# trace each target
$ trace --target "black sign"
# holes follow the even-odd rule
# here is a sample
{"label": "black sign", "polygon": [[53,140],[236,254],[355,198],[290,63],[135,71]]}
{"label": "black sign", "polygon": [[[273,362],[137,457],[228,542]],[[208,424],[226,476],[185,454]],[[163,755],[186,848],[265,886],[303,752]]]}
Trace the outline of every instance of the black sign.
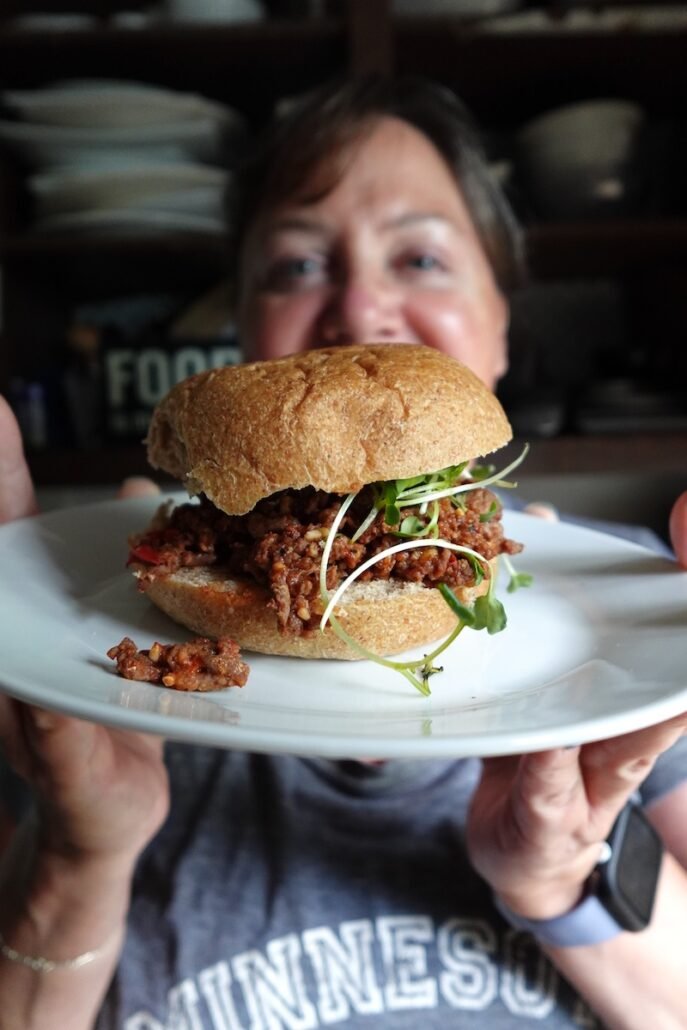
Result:
{"label": "black sign", "polygon": [[121,345],[112,346],[104,350],[103,363],[107,434],[110,439],[121,441],[134,439],[139,440],[145,435],[153,409],[157,404],[176,383],[192,375],[209,369],[237,363],[241,360],[239,348],[234,341],[194,341],[176,345],[137,347]]}

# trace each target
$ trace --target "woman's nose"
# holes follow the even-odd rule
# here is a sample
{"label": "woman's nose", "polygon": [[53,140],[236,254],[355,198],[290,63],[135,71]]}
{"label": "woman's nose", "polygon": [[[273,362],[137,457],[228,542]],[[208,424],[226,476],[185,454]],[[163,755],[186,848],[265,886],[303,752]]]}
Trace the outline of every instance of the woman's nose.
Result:
{"label": "woman's nose", "polygon": [[322,334],[326,343],[335,344],[366,343],[377,341],[395,342],[403,339],[403,323],[400,299],[393,285],[358,280],[344,282],[334,287],[332,297],[322,320]]}

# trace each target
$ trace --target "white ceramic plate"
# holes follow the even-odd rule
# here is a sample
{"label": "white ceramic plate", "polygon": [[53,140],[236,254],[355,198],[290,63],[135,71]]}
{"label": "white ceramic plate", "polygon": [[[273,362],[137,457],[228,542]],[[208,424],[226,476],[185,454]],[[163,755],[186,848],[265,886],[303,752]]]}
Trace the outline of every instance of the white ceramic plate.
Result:
{"label": "white ceramic plate", "polygon": [[509,619],[507,629],[496,637],[466,630],[444,659],[444,671],[433,678],[431,698],[422,698],[399,674],[367,662],[309,661],[246,655],[252,670],[246,687],[194,696],[118,678],[104,652],[128,634],[140,648],[189,636],[151,607],[124,568],[127,535],[145,525],[157,500],[102,502],[23,521],[0,528],[0,679],[9,693],[41,705],[109,724],[222,747],[330,756],[423,757],[507,754],[598,739],[648,725],[687,709],[687,576],[673,564],[623,540],[564,524],[554,524],[522,514],[507,513],[507,532],[527,545],[516,564],[535,575],[535,586],[504,597]]}
{"label": "white ceramic plate", "polygon": [[221,234],[226,231],[226,224],[223,218],[209,210],[199,213],[192,211],[157,209],[153,207],[129,208],[79,211],[47,216],[38,219],[31,225],[34,231],[44,233],[76,233],[87,234],[96,232],[134,234],[181,232],[191,232]]}
{"label": "white ceramic plate", "polygon": [[212,118],[223,123],[229,122],[238,128],[243,119],[233,109],[198,94],[173,91],[146,83],[122,80],[100,80],[79,79],[60,81],[41,89],[4,91],[0,96],[4,104],[21,119],[44,128],[50,126],[85,130],[139,129],[143,126],[154,126],[170,122],[176,123],[201,118]]}
{"label": "white ceramic plate", "polygon": [[95,16],[76,13],[34,13],[15,16],[8,19],[9,27],[24,31],[39,32],[86,31],[97,25],[97,20]]}
{"label": "white ceramic plate", "polygon": [[169,210],[221,213],[222,200],[230,175],[222,169],[194,163],[182,164],[157,164],[121,169],[115,173],[105,168],[86,171],[59,171],[29,176],[28,183],[33,199],[36,218],[85,210],[142,207],[162,207]]}
{"label": "white ceramic plate", "polygon": [[29,176],[28,185],[38,211],[45,214],[105,207],[120,207],[160,200],[184,190],[214,190],[217,194],[227,189],[229,171],[192,162],[177,165],[141,165],[112,172],[105,168],[80,171],[72,170],[49,172]]}
{"label": "white ceramic plate", "polygon": [[0,120],[0,141],[15,152],[33,168],[55,167],[62,168],[106,168],[113,169],[141,164],[196,161],[218,164],[222,164],[222,152],[227,140],[226,128],[216,118],[200,117],[192,120],[121,128],[75,128]]}

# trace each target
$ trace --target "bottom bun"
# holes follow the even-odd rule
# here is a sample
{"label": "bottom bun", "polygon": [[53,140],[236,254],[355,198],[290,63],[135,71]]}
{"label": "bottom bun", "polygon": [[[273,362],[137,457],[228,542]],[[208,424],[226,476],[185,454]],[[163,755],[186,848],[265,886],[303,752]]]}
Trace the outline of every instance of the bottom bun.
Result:
{"label": "bottom bun", "polygon": [[[306,658],[362,659],[362,655],[342,640],[330,626],[306,636],[285,635],[278,627],[276,612],[268,604],[269,594],[255,583],[228,578],[220,569],[205,567],[181,570],[145,585],[146,596],[171,618],[196,633],[213,638],[228,636],[237,642],[242,650]],[[377,580],[352,584],[335,610],[342,627],[360,645],[378,655],[392,655],[439,640],[454,629],[456,618],[438,591],[418,584]],[[489,587],[486,577],[480,586],[460,588],[454,591],[461,602],[468,605]],[[492,576],[497,571],[495,559],[492,563]]]}

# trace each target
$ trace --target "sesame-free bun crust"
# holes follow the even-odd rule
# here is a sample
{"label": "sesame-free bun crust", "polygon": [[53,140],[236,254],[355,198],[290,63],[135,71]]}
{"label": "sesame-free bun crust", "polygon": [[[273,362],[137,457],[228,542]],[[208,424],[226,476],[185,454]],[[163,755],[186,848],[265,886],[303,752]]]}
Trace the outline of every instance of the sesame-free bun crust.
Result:
{"label": "sesame-free bun crust", "polygon": [[[342,641],[328,624],[323,633],[318,628],[309,637],[280,633],[275,611],[267,606],[268,593],[252,581],[231,579],[219,569],[203,567],[183,570],[166,577],[154,580],[145,587],[147,597],[169,616],[195,633],[215,638],[230,636],[244,651],[309,658],[360,659],[361,654]],[[343,627],[359,644],[379,655],[397,654],[409,649],[426,645],[448,634],[455,627],[456,618],[438,591],[418,584],[376,580],[368,583],[354,583],[343,596],[335,612]],[[489,587],[486,577],[480,586],[455,589],[456,596],[467,606]],[[497,562],[495,558],[491,564],[494,576]]]}
{"label": "sesame-free bun crust", "polygon": [[149,463],[181,480],[191,494],[204,493],[218,508],[236,516],[252,509],[259,500],[278,491],[312,486],[329,492],[350,493],[367,483],[424,474],[493,452],[511,440],[511,428],[497,399],[471,371],[451,358],[427,346],[374,344],[314,350],[280,359],[228,367],[199,374],[175,386],[155,410],[147,437]]}

